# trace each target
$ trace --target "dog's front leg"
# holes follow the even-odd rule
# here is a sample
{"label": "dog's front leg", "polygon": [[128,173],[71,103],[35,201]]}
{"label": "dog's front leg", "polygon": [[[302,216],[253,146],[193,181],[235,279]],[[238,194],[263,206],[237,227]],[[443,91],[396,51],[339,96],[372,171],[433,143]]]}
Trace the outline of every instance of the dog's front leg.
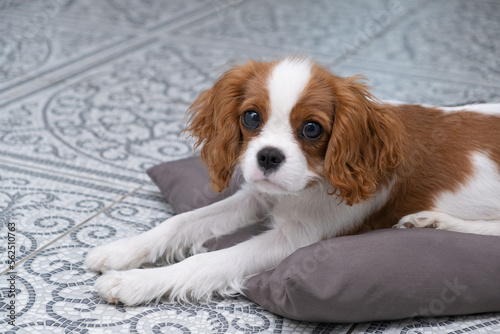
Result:
{"label": "dog's front leg", "polygon": [[128,305],[133,305],[145,303],[165,297],[169,300],[185,301],[192,300],[209,300],[213,295],[228,296],[241,292],[245,278],[264,271],[273,268],[287,256],[300,247],[310,244],[318,239],[316,232],[300,228],[299,223],[286,226],[279,226],[247,241],[232,247],[217,251],[195,255],[179,263],[166,267],[146,269],[135,269],[127,271],[109,271],[99,278],[94,285],[96,289],[102,297],[111,302],[122,302]]}
{"label": "dog's front leg", "polygon": [[244,187],[232,196],[224,200],[203,208],[177,215],[167,220],[156,227],[140,235],[115,241],[109,244],[93,248],[88,254],[85,263],[89,269],[102,272],[109,270],[123,270],[137,268],[145,263],[153,263],[160,259],[165,260],[169,263],[182,260],[187,256],[205,251],[203,247],[204,242],[214,237],[218,237],[232,232],[242,227],[257,221],[267,214],[271,208],[272,204],[271,200],[263,195],[254,191],[245,185]]}

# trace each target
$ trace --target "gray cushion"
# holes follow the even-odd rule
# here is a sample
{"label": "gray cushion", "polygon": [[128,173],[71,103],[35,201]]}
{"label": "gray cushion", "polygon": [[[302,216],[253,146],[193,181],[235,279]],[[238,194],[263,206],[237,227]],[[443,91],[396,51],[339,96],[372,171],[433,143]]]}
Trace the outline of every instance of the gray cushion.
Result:
{"label": "gray cushion", "polygon": [[236,180],[242,179],[236,174],[228,189],[221,193],[214,193],[210,188],[208,176],[206,168],[201,163],[198,157],[192,157],[165,163],[153,167],[147,170],[147,174],[159,188],[162,194],[172,206],[177,214],[205,206],[226,198],[233,194],[239,188],[239,184]]}
{"label": "gray cushion", "polygon": [[[281,315],[299,320],[329,322],[359,322],[377,320],[390,320],[418,316],[456,315],[485,312],[500,311],[500,241],[498,237],[467,234],[428,229],[411,229],[405,230],[388,229],[322,241],[298,250],[282,262],[277,268],[250,278],[247,283],[246,296],[268,310]],[[162,164],[148,170],[149,175],[178,213],[204,206],[229,196],[238,189],[238,182],[233,182],[230,188],[221,194],[214,194],[208,185],[207,171],[196,157]],[[207,245],[213,250],[231,246],[263,231],[263,224],[258,224],[211,242]]]}

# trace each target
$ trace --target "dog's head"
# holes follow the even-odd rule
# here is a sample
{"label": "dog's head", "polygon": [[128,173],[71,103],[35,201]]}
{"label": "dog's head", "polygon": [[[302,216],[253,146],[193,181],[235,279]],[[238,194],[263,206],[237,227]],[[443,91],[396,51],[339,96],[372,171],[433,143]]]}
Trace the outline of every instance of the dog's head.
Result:
{"label": "dog's head", "polygon": [[401,155],[401,135],[400,126],[396,120],[382,110],[382,106],[370,95],[366,87],[357,77],[343,78],[336,76],[307,58],[293,57],[271,62],[250,61],[244,65],[234,67],[219,78],[212,88],[203,92],[195,101],[189,110],[191,118],[187,130],[197,139],[196,146],[201,146],[201,157],[208,167],[212,186],[215,191],[221,191],[228,186],[236,165],[240,163],[245,181],[252,183],[262,192],[288,194],[301,190],[322,179],[326,179],[333,186],[332,193],[336,193],[349,204],[356,203],[369,197],[376,189],[380,179],[388,169],[397,165]]}

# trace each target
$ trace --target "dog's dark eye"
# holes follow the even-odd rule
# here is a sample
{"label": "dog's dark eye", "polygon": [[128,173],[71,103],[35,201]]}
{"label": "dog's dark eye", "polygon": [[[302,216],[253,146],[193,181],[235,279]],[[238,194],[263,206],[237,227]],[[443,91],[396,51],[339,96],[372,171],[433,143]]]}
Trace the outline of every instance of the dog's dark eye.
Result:
{"label": "dog's dark eye", "polygon": [[302,130],[302,134],[305,138],[313,140],[318,139],[323,133],[323,129],[319,123],[315,122],[308,122],[306,123],[305,123]]}
{"label": "dog's dark eye", "polygon": [[242,125],[248,129],[256,129],[260,126],[261,122],[261,116],[257,111],[253,110],[248,110],[243,113],[242,118]]}

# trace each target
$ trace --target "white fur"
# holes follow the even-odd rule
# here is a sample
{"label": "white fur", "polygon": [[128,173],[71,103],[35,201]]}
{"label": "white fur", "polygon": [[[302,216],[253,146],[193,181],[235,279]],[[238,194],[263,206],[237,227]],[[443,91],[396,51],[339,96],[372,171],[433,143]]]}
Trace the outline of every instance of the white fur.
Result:
{"label": "white fur", "polygon": [[206,207],[177,215],[149,231],[134,237],[118,240],[112,243],[94,248],[89,253],[85,262],[88,268],[95,271],[124,270],[138,267],[145,263],[153,263],[159,260],[169,263],[182,260],[191,255],[201,253],[205,251],[202,246],[207,240],[231,233],[242,227],[249,225],[265,217],[272,206],[272,198],[256,193],[248,185],[244,185],[241,190],[229,198]]}
{"label": "white fur", "polygon": [[480,220],[476,219],[470,220],[461,219],[451,214],[437,211],[423,211],[403,217],[398,224],[393,227],[398,228],[411,228],[415,227],[420,228],[432,227],[433,228],[457,232],[500,236],[500,218],[489,220]]}
{"label": "white fur", "polygon": [[439,108],[447,112],[453,112],[466,110],[470,111],[474,111],[490,115],[500,115],[500,104],[474,104],[470,105],[467,105],[455,107],[441,107]]}
{"label": "white fur", "polygon": [[268,81],[268,88],[272,114],[278,120],[283,122],[289,114],[291,109],[295,106],[300,96],[306,87],[311,75],[311,63],[308,59],[296,58],[286,58],[278,64],[273,70]]}
{"label": "white fur", "polygon": [[439,229],[477,234],[500,235],[500,172],[496,164],[490,159],[486,153],[480,152],[476,152],[471,158],[474,168],[474,174],[458,191],[452,192],[444,192],[436,199],[434,208],[430,211],[423,211],[403,217],[395,227],[401,228],[414,227],[433,227]]}
{"label": "white fur", "polygon": [[[500,103],[483,103],[481,104],[473,104],[451,107],[439,107],[428,105],[421,104],[422,106],[435,107],[440,109],[446,112],[469,111],[473,111],[489,115],[500,115]],[[394,100],[383,100],[383,102],[397,106],[406,104],[405,102]]]}
{"label": "white fur", "polygon": [[[391,190],[385,187],[368,201],[352,207],[344,203],[338,204],[336,197],[327,194],[328,184],[318,184],[298,192],[295,196],[262,194],[254,186],[247,186],[228,199],[200,209],[175,216],[146,233],[92,249],[86,260],[86,265],[92,270],[106,272],[95,282],[95,287],[101,296],[110,301],[119,301],[131,305],[157,300],[164,295],[173,300],[209,300],[213,294],[229,296],[242,291],[246,277],[271,269],[297,249],[325,238],[330,238],[361,223],[366,217],[386,202]],[[271,215],[271,230],[230,248],[208,253],[199,253],[201,244],[212,237],[229,233],[262,217],[266,212]],[[196,254],[180,262],[167,267],[143,269],[134,269],[145,263],[166,259],[170,262],[175,259],[181,260],[191,248]]]}
{"label": "white fur", "polygon": [[[473,104],[460,106],[450,107],[437,107],[438,108],[448,113],[460,111],[473,111],[489,115],[500,115],[500,103],[486,103],[482,104]],[[383,102],[397,106],[406,104],[407,103],[395,100],[384,100]],[[435,107],[430,105],[422,105],[429,107]]]}
{"label": "white fur", "polygon": [[[467,220],[494,219],[500,219],[500,174],[497,165],[490,159],[486,153],[476,152],[471,158],[474,168],[474,174],[457,192],[446,192],[441,194],[436,201],[434,210],[444,212],[452,215],[458,218]],[[464,206],[464,198],[468,203]]]}
{"label": "white fur", "polygon": [[[307,84],[310,74],[310,62],[290,59],[278,64],[268,82],[271,100],[271,116],[259,135],[250,142],[241,163],[244,176],[248,184],[230,198],[200,209],[174,216],[146,233],[92,249],[84,262],[92,270],[105,272],[94,284],[99,294],[109,301],[119,301],[131,305],[152,301],[164,297],[173,300],[207,300],[214,294],[226,296],[241,292],[246,278],[272,268],[297,249],[354,228],[387,202],[394,180],[365,202],[351,206],[339,202],[336,196],[327,195],[334,189],[323,179],[309,187],[305,187],[309,180],[318,177],[307,168],[307,161],[300,149],[289,122],[290,112]],[[456,231],[500,235],[500,178],[498,168],[485,153],[479,152],[472,157],[475,169],[474,177],[457,192],[441,194],[434,209],[403,217],[397,227],[417,226],[422,227],[432,225],[438,228]],[[203,247],[204,242],[214,237],[218,237],[265,218],[270,217],[270,230],[245,242],[223,250],[206,253]],[[266,145],[278,148],[286,155],[284,164],[266,178],[258,168],[255,154]],[[166,267],[137,269],[142,264],[160,260],[168,262],[182,261]]]}

